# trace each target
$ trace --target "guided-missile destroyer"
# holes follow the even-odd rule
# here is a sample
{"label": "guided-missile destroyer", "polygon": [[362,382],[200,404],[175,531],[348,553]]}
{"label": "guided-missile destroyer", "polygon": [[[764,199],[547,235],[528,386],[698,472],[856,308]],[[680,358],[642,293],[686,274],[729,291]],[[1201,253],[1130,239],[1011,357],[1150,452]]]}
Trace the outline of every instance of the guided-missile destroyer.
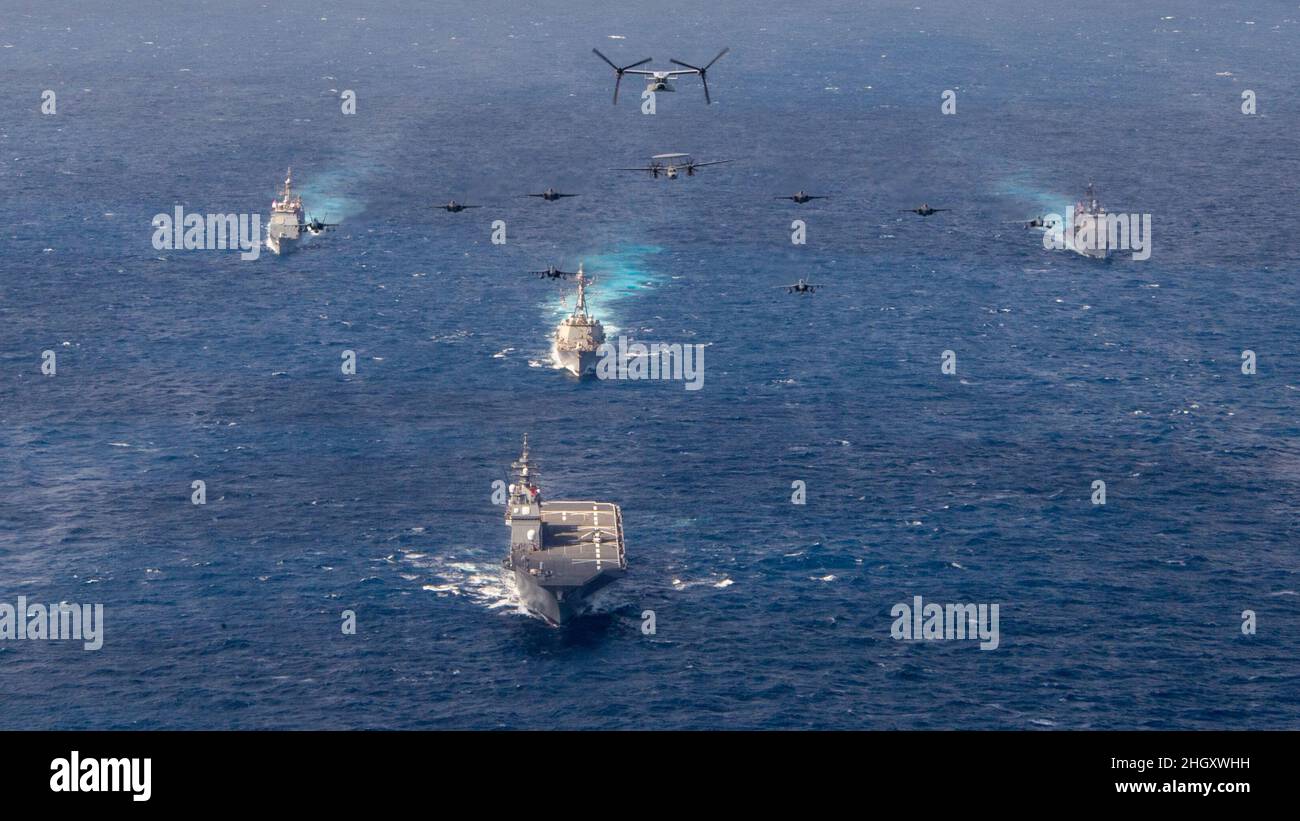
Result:
{"label": "guided-missile destroyer", "polygon": [[271,215],[267,225],[266,246],[277,255],[286,255],[294,250],[303,234],[304,215],[301,197],[291,193],[292,176],[292,168],[287,171],[281,198],[273,201]]}
{"label": "guided-missile destroyer", "polygon": [[576,277],[578,289],[576,305],[572,314],[564,318],[556,328],[553,336],[551,353],[556,366],[567,370],[577,376],[582,377],[594,372],[598,357],[597,350],[605,340],[604,330],[599,320],[588,313],[585,296],[586,285],[592,281],[586,277],[580,263]]}
{"label": "guided-missile destroyer", "polygon": [[530,458],[528,440],[525,434],[521,458],[512,464],[513,478],[505,520],[511,531],[510,553],[503,563],[513,574],[520,597],[528,609],[556,625],[568,622],[586,610],[591,595],[624,575],[627,569],[620,507],[610,502],[576,501],[543,501],[537,482],[537,468]]}

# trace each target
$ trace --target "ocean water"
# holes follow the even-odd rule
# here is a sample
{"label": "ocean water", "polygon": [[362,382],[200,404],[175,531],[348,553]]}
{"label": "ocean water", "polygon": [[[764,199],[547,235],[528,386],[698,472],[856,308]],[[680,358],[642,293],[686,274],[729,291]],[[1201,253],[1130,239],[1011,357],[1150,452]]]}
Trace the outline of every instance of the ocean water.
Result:
{"label": "ocean water", "polygon": [[[98,652],[68,642],[0,641],[0,727],[11,728],[1299,728],[1300,346],[1297,333],[1300,9],[1289,3],[1113,2],[1030,8],[1021,3],[601,4],[279,2],[127,3],[12,5],[0,20],[0,602],[102,602],[106,640]],[[630,570],[587,619],[557,630],[524,613],[500,566],[508,535],[491,495],[528,432],[548,496],[610,499],[623,505]],[[706,345],[703,389],[672,382],[577,382],[544,364],[566,288],[525,272],[581,262],[599,278],[590,302],[609,330],[642,340]],[[155,251],[150,218],[173,210],[263,213],[290,164],[311,213],[343,224],[294,256],[243,261],[232,251]],[[1016,222],[1071,204],[1091,180],[1111,210],[1153,214],[1154,251],[1148,261],[1051,252]],[[919,595],[931,603],[998,603],[1001,645],[892,639],[891,607]],[[590,48],[622,61],[707,60],[726,44],[733,50],[710,71],[711,108],[690,77],[643,116],[634,80],[611,107],[612,74]],[[736,161],[675,182],[607,171],[668,150]],[[550,185],[582,196],[555,204],[516,196]],[[833,198],[801,207],[772,198],[801,188]],[[801,276],[827,287],[805,298],[780,289]],[[923,202],[953,210],[925,219],[899,211]],[[453,198],[486,207],[453,215],[432,206]],[[807,220],[808,244],[790,244],[794,217]],[[340,113],[341,90],[356,90],[357,114]],[[57,352],[57,376],[41,374],[42,350]],[[489,242],[493,219],[507,221],[507,244]],[[190,504],[192,481],[206,482],[207,505]],[[357,374],[340,373],[342,351],[357,352]],[[57,93],[57,114],[40,114],[43,90]],[[1240,372],[1245,349],[1257,352],[1258,374]],[[940,373],[942,351],[956,352],[957,374]],[[1240,112],[1245,89],[1257,94],[1258,114]],[[807,484],[807,505],[790,503],[794,481]],[[1089,500],[1096,479],[1108,485],[1104,507]],[[939,111],[946,89],[956,91],[957,114]],[[1242,611],[1256,612],[1257,633],[1242,634]],[[340,630],[342,611],[356,612],[356,635]]]}

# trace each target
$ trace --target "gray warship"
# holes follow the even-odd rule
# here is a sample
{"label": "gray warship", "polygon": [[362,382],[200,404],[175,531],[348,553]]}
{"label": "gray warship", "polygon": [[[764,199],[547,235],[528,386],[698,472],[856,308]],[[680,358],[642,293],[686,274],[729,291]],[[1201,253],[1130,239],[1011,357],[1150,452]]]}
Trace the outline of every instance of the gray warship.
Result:
{"label": "gray warship", "polygon": [[530,459],[528,440],[525,434],[520,459],[512,464],[513,477],[505,520],[511,531],[509,555],[502,564],[513,573],[520,597],[528,609],[555,625],[561,625],[586,612],[592,594],[625,575],[627,567],[620,506],[609,502],[579,501],[543,501],[536,479],[536,466]]}
{"label": "gray warship", "polygon": [[553,333],[551,355],[556,365],[581,378],[594,372],[598,358],[597,350],[605,340],[604,330],[599,320],[588,312],[585,297],[586,286],[592,281],[585,276],[581,262],[576,277],[578,287],[576,304],[573,313],[562,320]]}
{"label": "gray warship", "polygon": [[303,234],[303,208],[300,196],[293,195],[291,190],[292,178],[292,168],[287,171],[281,198],[272,202],[271,215],[266,228],[266,246],[277,255],[287,255],[293,251]]}
{"label": "gray warship", "polygon": [[[1091,258],[1106,259],[1109,252],[1107,245],[1107,227],[1106,210],[1100,203],[1093,184],[1089,183],[1082,199],[1075,205],[1074,220],[1074,229],[1071,246],[1077,253]],[[1079,238],[1082,231],[1083,239]]]}

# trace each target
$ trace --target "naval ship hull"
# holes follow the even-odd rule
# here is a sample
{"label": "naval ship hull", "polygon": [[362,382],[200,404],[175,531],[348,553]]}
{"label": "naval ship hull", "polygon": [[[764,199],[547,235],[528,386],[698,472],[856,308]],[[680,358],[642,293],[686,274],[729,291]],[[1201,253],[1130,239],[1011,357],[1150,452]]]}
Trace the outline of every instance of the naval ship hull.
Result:
{"label": "naval ship hull", "polygon": [[552,358],[558,367],[580,378],[594,374],[599,357],[595,350],[587,351],[561,350],[553,341],[552,350]]}
{"label": "naval ship hull", "polygon": [[590,596],[619,578],[612,574],[605,574],[580,587],[553,590],[541,585],[530,573],[514,569],[515,584],[521,599],[527,609],[543,618],[552,625],[561,626],[590,611]]}
{"label": "naval ship hull", "polygon": [[[1096,198],[1094,187],[1090,184],[1084,198],[1075,207],[1073,236],[1070,244],[1073,250],[1083,256],[1093,259],[1107,260],[1109,255],[1107,214]],[[1079,242],[1081,233],[1088,241]]]}
{"label": "naval ship hull", "polygon": [[[1093,259],[1099,259],[1104,260],[1108,258],[1109,248],[1101,243],[1095,243],[1091,245],[1086,243],[1080,243],[1077,238],[1079,233],[1077,226],[1074,240],[1071,244],[1072,250],[1081,255]],[[1104,232],[1105,230],[1105,222],[1101,221],[1099,225],[1095,220],[1091,226],[1094,231],[1098,228]],[[1096,237],[1095,232],[1092,236]]]}
{"label": "naval ship hull", "polygon": [[1079,254],[1088,258],[1104,260],[1108,259],[1108,249],[1081,248],[1077,247],[1074,250]]}
{"label": "naval ship hull", "polygon": [[300,238],[272,234],[268,234],[266,241],[266,246],[274,253],[278,255],[287,255],[294,251],[298,244]]}

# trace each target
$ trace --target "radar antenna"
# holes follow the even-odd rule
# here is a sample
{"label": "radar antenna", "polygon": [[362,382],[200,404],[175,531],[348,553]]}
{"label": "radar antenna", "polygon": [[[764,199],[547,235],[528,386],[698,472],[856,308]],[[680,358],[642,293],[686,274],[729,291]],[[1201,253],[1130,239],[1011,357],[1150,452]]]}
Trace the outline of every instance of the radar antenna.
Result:
{"label": "radar antenna", "polygon": [[577,273],[575,275],[578,286],[577,299],[573,316],[576,318],[589,319],[585,298],[585,289],[587,284],[594,282],[592,278],[587,277],[584,272],[583,263],[580,262]]}

